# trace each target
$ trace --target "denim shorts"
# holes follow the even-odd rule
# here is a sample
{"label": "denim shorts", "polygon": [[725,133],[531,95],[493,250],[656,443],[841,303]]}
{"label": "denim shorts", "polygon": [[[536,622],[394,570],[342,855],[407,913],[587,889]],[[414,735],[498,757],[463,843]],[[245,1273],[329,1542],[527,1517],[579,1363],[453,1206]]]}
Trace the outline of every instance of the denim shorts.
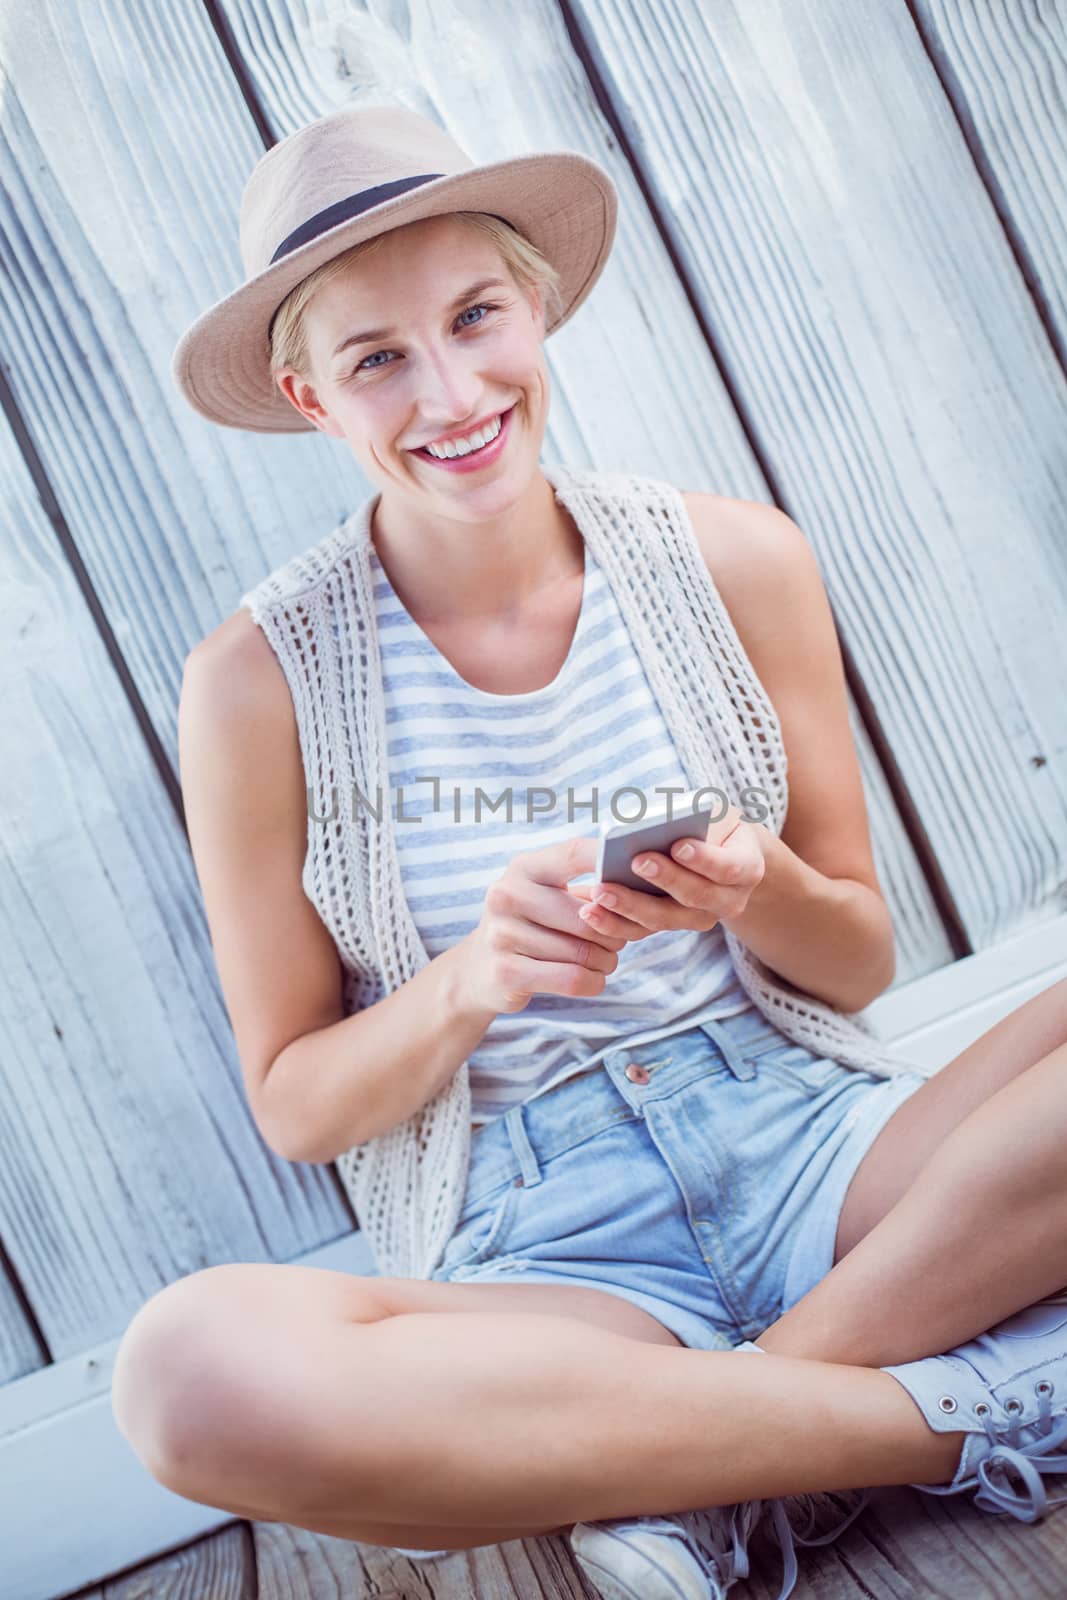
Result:
{"label": "denim shorts", "polygon": [[593,1287],[616,1294],[654,1315],[689,1348],[728,1349],[761,1333],[832,1269],[838,1219],[850,1181],[886,1121],[927,1079],[911,1069],[884,1079],[796,1045],[752,1007],[732,1017],[698,1024],[643,1044],[608,1051],[594,1066],[481,1126],[474,1133],[462,1215],[430,1279],[457,1282],[522,1282]]}

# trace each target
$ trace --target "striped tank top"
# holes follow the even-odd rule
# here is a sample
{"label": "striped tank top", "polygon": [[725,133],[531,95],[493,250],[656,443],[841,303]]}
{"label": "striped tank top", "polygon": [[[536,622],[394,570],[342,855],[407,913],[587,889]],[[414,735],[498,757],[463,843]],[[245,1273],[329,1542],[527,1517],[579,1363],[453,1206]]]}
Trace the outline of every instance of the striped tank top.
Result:
{"label": "striped tank top", "polygon": [[[610,587],[587,541],[581,611],[568,656],[552,683],[529,692],[497,695],[468,684],[409,614],[393,588],[372,544],[370,558],[383,678],[389,785],[402,881],[414,921],[432,958],[474,930],[481,918],[486,892],[514,855],[581,836],[596,838],[601,820],[629,820],[664,801],[657,788],[691,789]],[[609,1050],[651,1040],[706,1020],[735,1015],[753,1005],[737,977],[722,928],[664,931],[625,945],[599,997],[534,994],[524,1011],[498,1014],[469,1058],[472,1126],[477,1127],[595,1064]],[[593,881],[591,872],[571,882]]]}

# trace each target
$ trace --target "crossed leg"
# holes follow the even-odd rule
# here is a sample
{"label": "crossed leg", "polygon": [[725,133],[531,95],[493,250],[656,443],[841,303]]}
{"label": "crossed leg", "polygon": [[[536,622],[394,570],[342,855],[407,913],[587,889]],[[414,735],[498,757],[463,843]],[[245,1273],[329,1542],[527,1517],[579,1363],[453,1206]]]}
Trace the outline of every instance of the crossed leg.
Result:
{"label": "crossed leg", "polygon": [[[112,1393],[117,1424],[150,1471],[178,1493],[256,1520],[282,1520],[340,1537],[409,1548],[466,1548],[566,1530],[574,1521],[659,1512],[823,1489],[945,1480],[956,1466],[962,1434],[934,1435],[898,1383],[876,1367],[952,1347],[1067,1281],[1067,1172],[1062,1168],[1067,981],[1034,997],[931,1079],[895,1114],[856,1175],[841,1216],[838,1263],[825,1279],[760,1338],[766,1358],[687,1350],[655,1319],[607,1291],[523,1284],[450,1285],[400,1279],[367,1279],[295,1266],[236,1264],[194,1273],[159,1292],[134,1318],[119,1350]],[[996,1242],[980,1229],[1008,1215]],[[773,1418],[773,1426],[753,1429],[752,1416]],[[981,1240],[981,1270],[967,1266]],[[885,1311],[907,1303],[895,1326]],[[946,1206],[958,1213],[946,1236]],[[879,1315],[868,1315],[875,1283]]]}
{"label": "crossed leg", "polygon": [[950,1350],[1067,1283],[1067,979],[1062,979],[1008,1014],[922,1085],[891,1117],[861,1163],[846,1195],[838,1225],[833,1268],[821,1282],[757,1338],[766,1351],[876,1367]]}

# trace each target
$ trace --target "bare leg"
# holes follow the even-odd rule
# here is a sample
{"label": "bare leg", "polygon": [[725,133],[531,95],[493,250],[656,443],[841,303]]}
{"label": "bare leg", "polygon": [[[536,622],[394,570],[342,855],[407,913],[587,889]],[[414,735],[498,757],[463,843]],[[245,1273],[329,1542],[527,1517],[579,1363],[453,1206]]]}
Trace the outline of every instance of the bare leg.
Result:
{"label": "bare leg", "polygon": [[1035,995],[1001,1019],[927,1080],[898,1110],[860,1164],[847,1191],[838,1224],[834,1262],[841,1260],[902,1197],[931,1157],[961,1122],[1000,1090],[1067,1041],[1067,977]]}
{"label": "bare leg", "polygon": [[[806,1416],[804,1448],[793,1459],[782,1447],[782,1432],[773,1428],[762,1430],[775,1441],[773,1469],[781,1473],[783,1461],[810,1475],[777,1488],[760,1475],[766,1464],[744,1458],[753,1449],[746,1433],[736,1449],[719,1429],[715,1392],[723,1387],[723,1357],[671,1350],[672,1360],[700,1363],[700,1381],[687,1377],[686,1391],[657,1401],[671,1409],[645,1423],[655,1428],[671,1456],[696,1452],[688,1466],[701,1482],[695,1496],[682,1500],[671,1490],[665,1499],[658,1489],[671,1481],[633,1440],[623,1419],[614,1445],[597,1446],[597,1385],[586,1383],[584,1402],[594,1417],[581,1415],[581,1399],[571,1393],[571,1404],[579,1406],[579,1417],[568,1427],[567,1446],[582,1449],[584,1469],[599,1493],[625,1492],[626,1502],[605,1510],[555,1503],[544,1518],[521,1473],[531,1465],[523,1452],[513,1517],[502,1515],[498,1505],[490,1516],[477,1496],[458,1516],[454,1507],[438,1522],[432,1504],[418,1502],[407,1479],[400,1500],[366,1503],[352,1488],[358,1471],[367,1469],[366,1436],[335,1439],[319,1476],[338,1473],[353,1480],[333,1504],[324,1498],[301,1513],[292,1492],[296,1480],[316,1481],[315,1458],[312,1452],[310,1478],[301,1470],[319,1430],[326,1429],[326,1444],[334,1431],[348,1428],[362,1401],[358,1380],[340,1408],[327,1405],[314,1428],[304,1416],[291,1424],[297,1435],[286,1452],[260,1447],[258,1435],[267,1427],[272,1438],[285,1439],[290,1394],[315,1405],[306,1388],[315,1374],[304,1371],[308,1365],[338,1381],[352,1359],[346,1339],[372,1331],[354,1324],[386,1318],[391,1329],[415,1321],[430,1350],[452,1343],[437,1337],[440,1319],[428,1325],[424,1315],[399,1315],[404,1305],[425,1305],[427,1312],[452,1311],[458,1315],[444,1320],[488,1328],[490,1347],[498,1333],[461,1306],[486,1307],[485,1294],[493,1296],[489,1306],[534,1304],[543,1287],[527,1285],[437,1285],[405,1280],[351,1280],[342,1275],[297,1268],[247,1267],[212,1269],[213,1273],[257,1274],[266,1302],[261,1312],[248,1292],[248,1277],[242,1277],[234,1318],[244,1311],[252,1323],[236,1336],[223,1311],[222,1345],[239,1353],[251,1343],[250,1332],[274,1329],[285,1359],[295,1368],[293,1382],[278,1381],[278,1351],[271,1347],[250,1350],[227,1395],[228,1405],[219,1415],[208,1400],[215,1385],[202,1382],[205,1373],[223,1382],[210,1342],[227,1295],[208,1295],[207,1308],[215,1317],[198,1312],[191,1324],[173,1316],[156,1317],[156,1335],[136,1339],[117,1376],[127,1397],[140,1395],[141,1404],[125,1404],[126,1426],[122,1428],[150,1469],[182,1494],[262,1520],[287,1520],[340,1536],[411,1547],[464,1548],[538,1533],[561,1532],[576,1520],[653,1511],[668,1511],[715,1503],[716,1483],[724,1504],[742,1498],[883,1483],[944,1481],[954,1469],[963,1435],[934,1435],[906,1394],[889,1376],[861,1369],[949,1348],[1059,1284],[1006,1291],[1007,1302],[977,1315],[963,1331],[941,1336],[918,1351],[896,1343],[880,1351],[875,1347],[886,1326],[886,1308],[899,1292],[887,1284],[886,1262],[911,1289],[937,1261],[937,1254],[916,1255],[914,1241],[923,1237],[922,1219],[913,1203],[891,1228],[882,1228],[877,1244],[888,1246],[880,1267],[873,1250],[853,1251],[841,1265],[863,1263],[866,1271],[843,1273],[839,1265],[804,1301],[759,1339],[769,1351],[784,1334],[790,1349],[768,1357],[731,1357],[732,1361],[759,1366],[762,1375],[750,1374],[730,1396],[735,1407],[740,1397],[755,1406],[752,1415],[776,1416],[775,1398],[781,1399],[783,1358],[794,1356],[786,1404],[793,1416]],[[1046,1051],[1055,1028],[1060,1039],[1067,986],[1059,985],[1020,1008],[944,1069],[905,1106],[881,1136],[849,1193],[856,1201],[851,1219],[842,1217],[843,1229],[875,1232],[881,1185],[873,1158],[924,1096],[922,1126],[905,1129],[905,1149],[889,1161],[890,1178],[912,1183],[907,1161],[921,1151],[924,1137],[948,1148],[945,1128],[963,1124],[969,1103],[976,1107],[1028,1063]],[[608,1394],[598,1402],[640,1423],[647,1397],[659,1392],[650,1383],[647,1396],[642,1371],[647,1354],[662,1359],[668,1352],[634,1348],[642,1341],[676,1344],[671,1335],[650,1319],[618,1299],[592,1292],[591,1302],[565,1301],[583,1291],[562,1289],[559,1315],[579,1340],[581,1318],[593,1324],[588,1331],[594,1338],[607,1331],[608,1344],[591,1363],[599,1380],[607,1384]],[[959,1140],[962,1169],[943,1168],[940,1188],[927,1181],[919,1196],[940,1209],[959,1202],[961,1192],[972,1206],[977,1188],[967,1163],[976,1159],[982,1147]],[[882,1386],[876,1402],[869,1392],[851,1419],[862,1423],[862,1442],[851,1441],[838,1409],[857,1396],[856,1378]],[[972,1209],[961,1227],[954,1254],[967,1256],[977,1238],[988,1244],[988,1217]],[[731,1469],[728,1483],[705,1482],[704,1454],[714,1440],[714,1457],[755,1474],[756,1489]],[[857,1449],[876,1453],[889,1449],[893,1465],[864,1468],[857,1478],[850,1465]],[[505,1356],[505,1379],[516,1407],[532,1402],[525,1386],[515,1386],[515,1346]],[[303,1271],[320,1286],[328,1280],[331,1290],[320,1303],[309,1282],[307,1293],[294,1294],[292,1279],[277,1276]],[[419,1409],[437,1408],[433,1387],[415,1387],[408,1402],[418,1426]],[[449,1372],[441,1376],[443,1400],[450,1406],[463,1394],[477,1417],[484,1402],[470,1398],[470,1387],[449,1391]],[[556,1397],[533,1395],[533,1410],[562,1428]],[[176,1289],[192,1305],[187,1287],[213,1275],[197,1274],[155,1298],[173,1308]],[[313,1348],[320,1336],[339,1339],[337,1350],[319,1362]],[[582,1362],[565,1363],[561,1380],[586,1382]],[[183,1371],[173,1354],[195,1363],[199,1349],[202,1369],[177,1381]],[[872,1328],[866,1314],[872,1298],[872,1279],[880,1309],[878,1326]],[[612,1450],[614,1473],[608,1484],[599,1468],[605,1450]],[[549,1366],[560,1357],[549,1339],[538,1353]],[[377,1478],[395,1481],[386,1456],[377,1460]],[[994,1152],[1002,1168],[1006,1144],[1001,1124]],[[468,1340],[463,1353],[477,1357],[485,1338]],[[620,1338],[609,1330],[628,1317],[627,1336]],[[496,1454],[489,1440],[483,1442],[483,1458],[492,1464]],[[1016,1159],[1014,1177],[1020,1181],[1031,1168]],[[655,1484],[656,1504],[635,1497],[648,1493],[648,1484]],[[889,1196],[882,1210],[891,1211],[905,1196]],[[893,1424],[883,1438],[879,1431],[879,1414]],[[805,1407],[797,1407],[795,1397],[802,1380],[805,1393]],[[240,1499],[242,1480],[255,1491],[254,1497]],[[804,1356],[810,1365],[798,1376],[795,1358]],[[1008,1250],[1007,1270],[1024,1253]],[[402,1419],[406,1395],[402,1394],[394,1402]],[[838,1352],[842,1329],[850,1354]],[[166,1334],[177,1327],[177,1352]],[[158,1380],[167,1370],[174,1380],[169,1387]],[[456,1493],[466,1492],[461,1478],[456,1480]],[[281,1281],[278,1306],[270,1303]],[[203,1404],[190,1406],[190,1395],[196,1395]],[[1047,1175],[1041,1203],[1047,1206]],[[902,1218],[906,1224],[902,1240],[898,1229]],[[750,1384],[757,1386],[754,1394],[744,1395]],[[381,1427],[394,1419],[379,1417]],[[385,1371],[392,1367],[386,1350]],[[249,1415],[259,1427],[248,1428]],[[468,1373],[466,1384],[478,1387]],[[1014,1198],[1010,1183],[1005,1198]],[[725,1418],[731,1405],[720,1407]],[[1004,1211],[994,1217],[1002,1225]],[[529,1379],[536,1391],[536,1373]],[[852,1382],[846,1394],[840,1385]],[[852,1367],[836,1365],[848,1359]],[[719,1375],[709,1376],[709,1364]]]}
{"label": "bare leg", "polygon": [[116,1367],[116,1418],[151,1472],[182,1496],[263,1520],[280,1520],[339,1536],[380,1542],[382,1526],[397,1528],[395,1543],[414,1546],[411,1528],[489,1529],[485,1542],[622,1515],[669,1512],[780,1494],[949,1478],[957,1462],[962,1434],[935,1435],[892,1376],[863,1368],[782,1357],[657,1347],[569,1317],[525,1312],[418,1313],[359,1319],[359,1281],[339,1276],[357,1316],[307,1317],[316,1269],[248,1265],[209,1269],[168,1288]]}
{"label": "bare leg", "polygon": [[897,1203],[820,1283],[757,1339],[761,1347],[772,1353],[878,1367],[947,1351],[1067,1284],[1067,1045],[1062,1044],[973,1110],[941,1144]]}

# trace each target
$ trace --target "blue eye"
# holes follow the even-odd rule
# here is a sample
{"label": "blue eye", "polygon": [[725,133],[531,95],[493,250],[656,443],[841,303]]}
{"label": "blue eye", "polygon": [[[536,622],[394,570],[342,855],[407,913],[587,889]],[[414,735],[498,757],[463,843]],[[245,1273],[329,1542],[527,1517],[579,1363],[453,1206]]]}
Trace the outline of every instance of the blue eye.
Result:
{"label": "blue eye", "polygon": [[[475,328],[485,321],[486,316],[493,310],[499,310],[498,304],[491,303],[484,306],[468,306],[460,312],[456,320],[462,328]],[[383,366],[389,366],[396,350],[374,350],[373,355],[367,355],[351,369],[360,373],[373,373]],[[475,322],[464,322],[464,317],[469,317],[475,312],[480,312]]]}

